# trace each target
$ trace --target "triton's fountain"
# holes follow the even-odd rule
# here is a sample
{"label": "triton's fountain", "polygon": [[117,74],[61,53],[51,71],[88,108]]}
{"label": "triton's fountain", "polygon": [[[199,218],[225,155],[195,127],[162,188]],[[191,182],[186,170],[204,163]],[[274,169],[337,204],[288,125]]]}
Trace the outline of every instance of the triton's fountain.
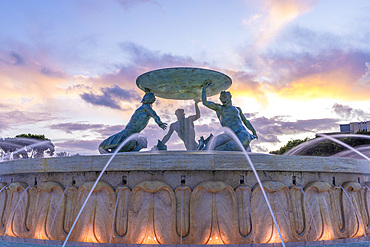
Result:
{"label": "triton's fountain", "polygon": [[[281,242],[261,189],[251,168],[242,152],[227,151],[157,151],[119,153],[114,157],[94,189],[69,238],[73,246],[91,246],[82,242],[140,244],[230,244],[277,243]],[[283,238],[289,246],[310,245],[330,243],[341,244],[366,238],[370,233],[370,161],[356,159],[269,155],[251,153],[250,157],[262,182]],[[1,171],[0,182],[0,211],[1,215],[0,240],[5,245],[28,243],[24,246],[61,245],[68,234],[81,207],[100,172],[110,159],[112,155],[95,155],[7,161],[0,163]]]}

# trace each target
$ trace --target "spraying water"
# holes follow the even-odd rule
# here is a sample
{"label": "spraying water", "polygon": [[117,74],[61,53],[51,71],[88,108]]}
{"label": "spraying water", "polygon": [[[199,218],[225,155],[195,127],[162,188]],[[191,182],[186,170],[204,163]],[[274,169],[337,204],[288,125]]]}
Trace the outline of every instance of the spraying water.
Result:
{"label": "spraying water", "polygon": [[[181,217],[180,222],[181,226],[180,224],[180,245],[182,245],[183,231],[183,198],[184,190],[182,187],[181,200],[181,208],[180,217]],[[182,186],[183,188],[183,185]]]}
{"label": "spraying water", "polygon": [[370,192],[370,188],[365,184],[364,185]]}
{"label": "spraying water", "polygon": [[30,187],[32,185],[28,185],[19,198],[17,203],[10,216],[9,220],[8,220],[5,232],[5,234],[7,234],[9,226],[10,226],[14,216],[16,210],[21,200],[27,191]]}
{"label": "spraying water", "polygon": [[[338,153],[332,155],[329,157],[338,158],[348,158],[357,159],[361,159],[361,156],[358,156],[357,153],[356,153],[351,150],[345,150]],[[364,154],[368,157],[369,157],[370,153],[370,145],[362,145],[360,146],[356,146],[355,149],[360,152]]]}
{"label": "spraying water", "polygon": [[208,153],[212,151],[213,150],[214,150],[216,142],[216,136],[218,135],[214,136],[210,139],[209,144],[204,147],[208,149],[207,150]]}
{"label": "spraying water", "polygon": [[21,145],[9,142],[0,142],[0,149],[2,157],[1,156],[0,162],[4,161],[5,160],[11,160],[13,152],[9,152],[6,156],[6,151],[3,150],[10,150],[8,149],[15,150],[22,148],[22,146]]}
{"label": "spraying water", "polygon": [[[248,195],[247,201],[249,209],[250,219],[251,228],[252,226],[253,218],[252,209],[250,195],[248,192],[247,196]],[[253,237],[253,243],[257,242],[256,241],[255,238],[255,234],[252,233]]]}
{"label": "spraying water", "polygon": [[[366,135],[358,134],[341,134],[329,136],[330,135],[322,134],[318,133],[317,135],[321,138],[317,138],[301,144],[293,148],[284,154],[285,155],[294,155],[298,154],[302,151],[308,147],[325,139],[327,139],[339,144],[364,158],[370,162],[370,158],[351,146],[335,138],[353,137],[351,138],[361,138],[370,139],[370,136]],[[360,223],[360,225],[364,233],[364,236],[366,236],[365,230],[363,224],[363,222],[359,216],[353,204],[353,203],[348,194],[342,186],[340,186],[346,196],[349,200],[352,207]],[[365,183],[365,187],[370,191],[370,189]],[[306,198],[305,194],[301,188],[302,191],[305,197]],[[310,209],[312,217],[313,217],[311,209]],[[316,232],[317,228],[315,223]],[[307,201],[308,206],[310,207],[310,206]]]}
{"label": "spraying water", "polygon": [[226,134],[228,134],[235,142],[241,150],[242,151],[251,167],[256,178],[263,194],[263,195],[268,207],[274,222],[274,224],[279,234],[281,241],[283,247],[285,247],[285,245],[281,232],[274,214],[272,209],[261,181],[255,168],[247,152],[242,144],[238,138],[233,131],[226,127],[222,127],[222,128]]}
{"label": "spraying water", "polygon": [[366,237],[365,226],[364,228],[363,222],[359,216],[357,211],[351,199],[345,189],[341,186],[340,187],[343,191],[350,202],[351,205],[354,211],[362,229],[365,237]]}
{"label": "spraying water", "polygon": [[[323,134],[318,134],[318,135],[330,140],[339,144],[349,149],[354,152],[363,157],[369,161],[370,161],[370,158],[365,155],[354,148],[343,142],[334,138],[331,136]],[[350,135],[355,137],[360,136],[358,137],[362,136],[370,139],[370,136],[362,135]],[[337,136],[335,137],[340,137],[341,135]]]}
{"label": "spraying water", "polygon": [[119,199],[121,190],[119,190],[117,195],[115,207],[113,215],[112,222],[110,237],[109,243],[111,243],[113,235],[114,229],[114,222],[117,210]]}
{"label": "spraying water", "polygon": [[320,239],[320,237],[316,223],[314,219],[314,218],[311,207],[310,206],[308,199],[302,187],[299,187],[302,192],[302,193],[304,196],[306,202],[308,206],[311,216],[314,227],[316,232],[317,238],[318,241]]}
{"label": "spraying water", "polygon": [[52,231],[56,217],[58,211],[61,204],[62,200],[63,199],[66,192],[72,183],[71,181],[71,183],[67,185],[67,186],[64,190],[60,199],[58,205],[54,214],[50,229],[50,232],[52,232]]}
{"label": "spraying water", "polygon": [[370,139],[370,135],[354,134],[342,134],[334,135],[316,134],[320,137],[303,143],[291,149],[285,153],[283,154],[286,155],[298,155],[303,151],[312,146],[326,139],[327,139],[339,144],[356,153],[370,162],[370,158],[365,155],[358,150],[341,141],[335,138],[344,138],[348,137],[355,138],[359,138]]}
{"label": "spraying water", "polygon": [[9,184],[5,185],[2,189],[1,187],[0,193],[6,188],[10,185]]}
{"label": "spraying water", "polygon": [[139,137],[139,134],[134,134],[130,136],[127,139],[122,142],[111,156],[111,157],[106,164],[100,173],[98,177],[93,185],[84,202],[72,226],[62,246],[63,247],[65,246],[77,222],[81,214],[89,199],[91,195],[101,178],[105,171],[108,167],[111,162],[116,155],[123,146],[130,141]]}
{"label": "spraying water", "polygon": [[321,138],[316,138],[305,142],[298,145],[284,153],[283,155],[298,155],[307,148],[313,146],[313,145],[322,141],[326,139],[323,137],[319,137]]}
{"label": "spraying water", "polygon": [[[28,151],[26,150],[29,149],[40,146],[47,144],[51,143],[50,142],[48,139],[48,141],[44,141],[30,140],[33,142],[37,142],[30,145],[28,145],[16,150],[17,151],[12,152],[5,156],[1,158],[0,162],[5,160],[9,158],[13,155],[17,154],[24,151]],[[25,139],[24,137],[23,139]],[[27,140],[29,140],[28,138]]]}

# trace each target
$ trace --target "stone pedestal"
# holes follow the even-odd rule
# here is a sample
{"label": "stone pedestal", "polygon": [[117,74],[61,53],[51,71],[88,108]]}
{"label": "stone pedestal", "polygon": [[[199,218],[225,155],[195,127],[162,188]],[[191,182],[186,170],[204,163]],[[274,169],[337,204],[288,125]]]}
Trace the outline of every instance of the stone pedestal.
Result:
{"label": "stone pedestal", "polygon": [[[260,187],[245,157],[239,152],[170,152],[147,153],[121,153],[115,157],[95,189],[73,231],[70,240],[77,242],[144,244],[231,244],[270,243],[281,242]],[[268,155],[260,154],[250,154],[251,159],[257,170],[278,223],[285,242],[296,242],[353,238],[370,234],[370,165],[368,161],[351,159]],[[0,163],[0,205],[1,221],[0,234],[20,238],[59,240],[64,240],[75,218],[94,182],[109,159],[111,155],[100,155],[24,160],[19,160]]]}

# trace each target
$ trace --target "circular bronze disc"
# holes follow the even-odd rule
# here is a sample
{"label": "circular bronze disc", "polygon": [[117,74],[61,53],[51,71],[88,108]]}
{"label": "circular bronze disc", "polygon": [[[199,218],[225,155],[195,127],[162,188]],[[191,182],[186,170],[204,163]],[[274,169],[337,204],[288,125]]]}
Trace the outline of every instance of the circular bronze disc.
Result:
{"label": "circular bronze disc", "polygon": [[197,68],[180,67],[178,68],[168,68],[151,71],[143,74],[138,77],[136,81],[137,86],[142,90],[146,92],[151,92],[155,94],[155,96],[168,99],[183,100],[195,99],[200,101],[203,86],[205,85],[205,80],[211,80],[212,84],[207,89],[207,96],[210,96],[218,94],[222,91],[230,87],[232,83],[231,78],[224,74],[223,73],[212,70]]}

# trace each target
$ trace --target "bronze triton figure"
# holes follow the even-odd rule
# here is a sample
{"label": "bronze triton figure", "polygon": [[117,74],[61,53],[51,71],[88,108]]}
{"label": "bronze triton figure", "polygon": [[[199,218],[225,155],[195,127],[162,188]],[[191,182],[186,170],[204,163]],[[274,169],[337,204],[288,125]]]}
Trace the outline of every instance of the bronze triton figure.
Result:
{"label": "bronze triton figure", "polygon": [[[152,108],[151,106],[156,100],[154,93],[146,93],[141,101],[142,105],[135,111],[125,129],[120,132],[113,135],[103,141],[99,146],[99,153],[108,153],[112,152],[126,139],[133,134],[141,132],[147,125],[151,117],[153,117],[156,123],[164,130],[165,130],[168,124],[161,122],[160,118]],[[123,152],[138,151],[143,148],[147,147],[147,139],[142,137],[137,140],[133,140],[127,143],[119,152]]]}
{"label": "bronze triton figure", "polygon": [[[246,118],[242,112],[241,108],[233,106],[231,100],[231,96],[230,92],[224,91],[220,92],[220,100],[222,103],[222,105],[207,100],[207,94],[206,89],[213,83],[209,80],[205,80],[205,84],[202,90],[202,101],[203,105],[215,111],[220,122],[223,127],[227,127],[231,129],[236,135],[246,149],[249,147],[249,143],[254,139],[258,137],[255,130],[250,122]],[[216,137],[216,142],[213,150],[222,150],[235,151],[239,150],[233,139],[226,134],[222,134]],[[252,131],[253,135],[248,132],[245,126],[251,131]]]}

